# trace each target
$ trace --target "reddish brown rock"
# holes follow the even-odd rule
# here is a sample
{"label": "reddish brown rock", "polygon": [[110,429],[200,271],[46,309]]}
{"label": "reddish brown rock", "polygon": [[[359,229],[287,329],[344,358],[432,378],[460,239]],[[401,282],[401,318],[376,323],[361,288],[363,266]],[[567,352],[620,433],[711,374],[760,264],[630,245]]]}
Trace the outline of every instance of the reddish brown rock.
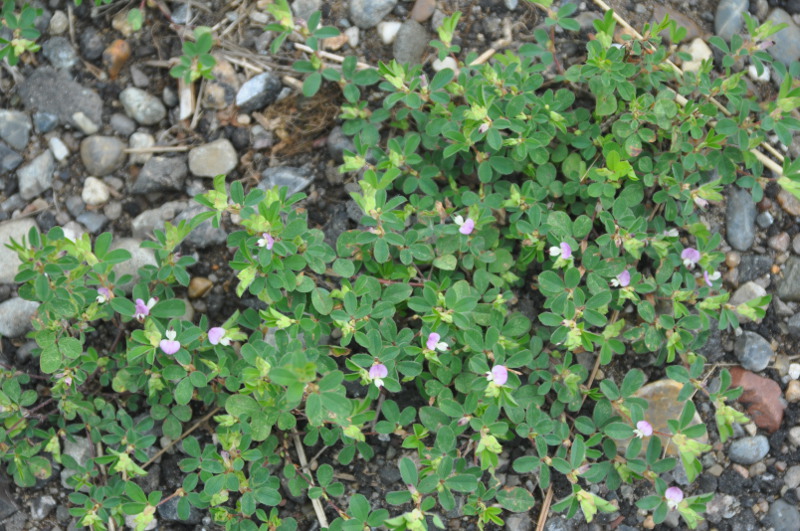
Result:
{"label": "reddish brown rock", "polygon": [[122,68],[131,56],[131,48],[128,42],[121,39],[116,39],[103,53],[103,62],[109,72],[109,76],[112,80],[117,78]]}
{"label": "reddish brown rock", "polygon": [[783,418],[785,407],[781,399],[781,390],[778,384],[773,380],[759,376],[738,366],[730,369],[732,379],[731,387],[743,387],[743,392],[738,401],[747,407],[747,413],[757,426],[773,433],[779,429]]}
{"label": "reddish brown rock", "polygon": [[421,23],[424,22],[430,18],[436,9],[436,0],[417,0],[410,14],[411,18],[416,21]]}
{"label": "reddish brown rock", "polygon": [[782,189],[778,194],[777,199],[783,210],[792,216],[800,216],[800,200],[788,191]]}

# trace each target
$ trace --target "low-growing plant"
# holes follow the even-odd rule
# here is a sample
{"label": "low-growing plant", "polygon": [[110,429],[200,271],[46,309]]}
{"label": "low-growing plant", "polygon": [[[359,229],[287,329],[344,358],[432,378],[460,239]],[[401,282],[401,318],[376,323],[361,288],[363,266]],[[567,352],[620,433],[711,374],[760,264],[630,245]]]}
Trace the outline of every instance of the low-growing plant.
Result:
{"label": "low-growing plant", "polygon": [[18,63],[20,57],[26,52],[37,52],[41,47],[35,42],[42,34],[35,28],[35,20],[43,11],[26,4],[24,5],[18,14],[15,10],[15,0],[4,0],[2,10],[0,14],[0,60],[5,59],[9,65],[14,66]]}
{"label": "low-growing plant", "polygon": [[192,83],[202,77],[208,79],[214,79],[212,70],[216,63],[216,59],[210,53],[214,43],[211,28],[201,26],[194,29],[194,42],[187,40],[183,43],[183,54],[179,59],[179,64],[170,69],[170,76],[177,78],[181,78],[187,83]]}
{"label": "low-growing plant", "polygon": [[[112,250],[111,234],[68,240],[59,227],[12,245],[22,260],[19,295],[41,303],[33,324],[41,375],[5,369],[0,396],[0,456],[20,487],[49,476],[53,460],[72,472],[71,513],[96,530],[120,525],[127,514],[141,531],[151,522],[158,505],[178,497],[177,514],[187,517],[192,506],[206,510],[228,529],[295,529],[298,523],[280,513],[281,487],[323,502],[336,516],[329,529],[352,530],[381,525],[402,531],[445,527],[441,514],[458,506],[480,527],[502,523],[505,513],[530,511],[541,493],[556,488],[555,510],[583,513],[587,521],[620,508],[603,497],[624,482],[650,484],[653,492],[636,503],[660,523],[673,508],[694,528],[711,494],[689,496],[663,478],[678,465],[692,482],[700,472],[706,424],[694,424],[693,392],[702,391],[713,405],[722,441],[744,417],[727,402],[737,396],[724,369],[717,392],[705,388],[708,367],[699,353],[716,321],[723,330],[763,316],[767,297],[732,306],[719,278],[721,236],[702,223],[699,212],[727,186],[743,186],[760,198],[764,167],[749,151],[772,130],[798,128],[784,104],[753,104],[738,73],[716,79],[707,63],[697,75],[664,67],[667,54],[657,35],[671,24],[665,21],[645,30],[645,39],[613,44],[615,24],[610,12],[598,22],[584,62],[552,75],[553,48],[547,31],[537,30],[534,41],[497,55],[493,64],[472,65],[475,56],[457,57],[459,71],[445,69],[429,77],[421,67],[390,63],[359,72],[352,57],[326,77],[343,87],[342,127],[355,143],[340,169],[357,179],[360,191],[351,195],[363,212],[358,229],[342,233],[331,248],[321,230],[309,227],[302,194],[287,195],[286,189],[249,189],[218,175],[211,190],[196,199],[210,210],[176,226],[169,224],[144,246],[153,249],[157,265],[143,267],[136,278],[116,275],[114,266],[130,258],[126,250]],[[236,295],[259,300],[227,316],[187,320],[182,299],[195,260],[179,251],[191,230],[209,220],[238,226],[228,237]],[[401,484],[376,506],[335,480],[334,465],[373,458],[375,437],[399,438]],[[577,358],[587,355],[597,368],[617,359],[626,366],[642,364],[638,356],[652,355],[652,373],[683,383],[681,416],[654,428],[645,400],[636,395],[647,379],[641,369],[599,380]],[[154,421],[160,423],[165,445],[181,445],[182,486],[174,492],[146,492],[135,482],[153,462]],[[328,461],[312,473],[289,451],[297,445],[334,448]],[[99,451],[83,464],[60,452],[65,440],[86,436]],[[454,17],[442,25],[437,46],[441,56],[456,54]],[[540,492],[502,484],[501,466],[536,482]],[[792,97],[791,78],[780,63],[771,66],[785,78],[779,98]],[[381,104],[368,103],[361,91],[367,86],[386,94]],[[785,161],[785,182],[799,182],[797,162]],[[569,30],[571,12],[560,10],[552,20]],[[706,97],[724,96],[730,119]],[[210,420],[213,435],[192,431]]]}

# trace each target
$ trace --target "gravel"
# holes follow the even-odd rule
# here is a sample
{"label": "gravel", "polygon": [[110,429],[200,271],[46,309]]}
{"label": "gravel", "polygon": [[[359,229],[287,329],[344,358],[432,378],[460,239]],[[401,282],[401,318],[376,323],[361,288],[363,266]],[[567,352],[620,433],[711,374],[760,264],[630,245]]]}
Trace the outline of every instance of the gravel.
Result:
{"label": "gravel", "polygon": [[112,173],[123,166],[126,156],[124,152],[125,144],[115,137],[105,136],[90,136],[82,141],[80,151],[82,161],[88,173],[93,176],[100,177],[108,175]]}
{"label": "gravel", "polygon": [[145,194],[154,192],[175,191],[181,190],[186,177],[188,173],[188,168],[186,162],[186,158],[182,156],[171,157],[153,156],[144,165],[141,169],[137,178],[130,190],[131,194]]}
{"label": "gravel", "polygon": [[375,26],[387,15],[392,11],[397,4],[397,0],[350,0],[350,6],[349,10],[351,22],[362,29],[367,29]]}
{"label": "gravel", "polygon": [[22,167],[17,171],[20,195],[24,199],[32,199],[51,187],[55,168],[55,162],[50,150],[45,150],[28,164]]}
{"label": "gravel", "polygon": [[23,150],[28,144],[32,127],[30,117],[25,113],[17,111],[7,110],[0,110],[0,137],[12,148],[16,150]]}
{"label": "gravel", "polygon": [[769,442],[766,436],[762,435],[758,435],[750,437],[743,438],[732,442],[728,451],[728,456],[733,462],[745,465],[751,465],[758,462],[768,454],[769,450]]}
{"label": "gravel", "polygon": [[715,33],[727,41],[730,41],[732,36],[737,33],[742,29],[744,20],[742,15],[749,9],[749,0],[721,0],[717,7],[714,23]]}
{"label": "gravel", "polygon": [[788,67],[792,62],[800,60],[800,29],[795,23],[791,15],[782,9],[776,8],[770,14],[767,19],[775,24],[787,24],[788,26],[769,38],[776,43],[767,49],[768,53]]}
{"label": "gravel", "polygon": [[280,79],[274,74],[270,72],[266,72],[255,76],[243,84],[236,95],[235,103],[241,112],[249,112],[259,110],[276,101],[282,87]]}
{"label": "gravel", "polygon": [[128,115],[142,125],[155,125],[166,117],[166,109],[161,101],[156,97],[139,88],[133,87],[128,87],[120,93],[119,99]]}
{"label": "gravel", "polygon": [[727,240],[732,247],[740,251],[747,251],[752,245],[755,238],[755,228],[756,206],[750,193],[744,190],[733,188],[729,193],[726,211],[726,230]]}
{"label": "gravel", "polygon": [[238,155],[232,144],[226,139],[220,139],[213,142],[195,148],[190,151],[188,155],[189,170],[193,175],[201,177],[213,177],[220,174],[226,175],[233,171],[238,163]]}
{"label": "gravel", "polygon": [[746,369],[755,372],[759,372],[765,369],[768,365],[774,353],[768,341],[756,333],[749,331],[745,331],[736,341],[734,351],[741,365]]}
{"label": "gravel", "polygon": [[800,513],[795,504],[791,504],[781,498],[771,504],[767,517],[775,531],[797,531],[800,527]]}
{"label": "gravel", "polygon": [[11,338],[15,338],[21,336],[31,329],[31,320],[36,311],[39,306],[39,302],[29,301],[18,297],[14,297],[0,304],[0,335]]}

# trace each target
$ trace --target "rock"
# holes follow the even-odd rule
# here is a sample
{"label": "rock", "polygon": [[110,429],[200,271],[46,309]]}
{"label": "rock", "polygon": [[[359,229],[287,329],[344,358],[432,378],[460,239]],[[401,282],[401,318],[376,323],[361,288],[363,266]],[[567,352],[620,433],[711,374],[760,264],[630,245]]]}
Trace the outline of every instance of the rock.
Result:
{"label": "rock", "polygon": [[800,401],[800,381],[796,380],[791,380],[788,384],[786,389],[785,396],[786,400],[790,403],[794,403]]}
{"label": "rock", "polygon": [[393,48],[394,57],[397,62],[403,64],[420,64],[422,56],[428,46],[430,37],[425,29],[417,22],[413,20],[408,20],[402,24],[397,36]]}
{"label": "rock", "polygon": [[[148,133],[136,132],[130,136],[130,148],[143,149],[150,148],[155,145],[155,138]],[[130,164],[144,164],[153,157],[153,151],[145,151],[140,153],[131,153],[129,160]]]}
{"label": "rock", "polygon": [[202,103],[204,108],[215,109],[219,110],[224,109],[235,102],[236,95],[240,87],[239,80],[232,65],[220,57],[216,57],[216,63],[212,70],[213,80],[207,82],[203,97]]}
{"label": "rock", "polygon": [[101,57],[104,50],[105,46],[102,36],[98,30],[92,26],[87,26],[86,28],[79,38],[81,51],[84,58],[88,60],[93,61]]}
{"label": "rock", "polygon": [[428,20],[433,14],[436,8],[436,0],[416,0],[410,14],[410,17],[417,22],[422,23]]}
{"label": "rock", "polygon": [[458,67],[457,62],[453,57],[447,56],[442,60],[434,59],[432,63],[432,68],[437,72],[441,71],[445,69],[449,69],[458,74]]}
{"label": "rock", "polygon": [[342,128],[339,126],[335,126],[328,135],[326,142],[328,152],[333,159],[338,163],[342,163],[344,160],[343,156],[345,151],[356,152],[355,146],[351,138],[344,134]]}
{"label": "rock", "polygon": [[717,8],[714,22],[715,32],[720,37],[729,42],[734,34],[739,33],[743,26],[743,14],[749,9],[749,0],[720,0]]}
{"label": "rock", "polygon": [[768,242],[768,246],[772,249],[781,253],[787,251],[789,247],[790,243],[790,238],[787,232],[782,232],[778,234],[769,238]]}
{"label": "rock", "polygon": [[135,86],[139,88],[145,88],[149,86],[151,82],[150,77],[137,66],[133,65],[130,69],[131,78]]}
{"label": "rock", "polygon": [[120,279],[123,275],[132,275],[133,279],[124,284],[120,285],[127,293],[130,293],[135,283],[138,282],[139,277],[138,272],[140,268],[149,265],[156,266],[156,261],[153,250],[140,247],[141,240],[133,238],[122,238],[112,244],[111,250],[120,249],[126,250],[132,255],[129,260],[116,264],[113,269],[116,274],[118,284]]}
{"label": "rock", "polygon": [[128,115],[142,125],[155,125],[166,117],[166,109],[163,104],[159,99],[143,90],[135,87],[129,87],[120,93],[119,99]]}
{"label": "rock", "polygon": [[25,149],[28,143],[32,126],[31,121],[28,115],[22,112],[9,110],[0,110],[0,137],[12,148],[20,151]]}
{"label": "rock", "polygon": [[746,369],[755,372],[759,372],[765,369],[768,365],[774,353],[768,341],[756,333],[749,331],[745,331],[735,342],[734,352],[742,366]]}
{"label": "rock", "polygon": [[791,193],[782,188],[777,196],[777,200],[785,212],[786,212],[792,216],[796,217],[800,216],[800,201]]}
{"label": "rock", "polygon": [[[691,40],[703,36],[705,32],[694,19],[679,11],[673,8],[668,4],[656,3],[653,10],[653,15],[651,19],[652,23],[656,24],[662,21],[667,14],[671,20],[676,22],[678,26],[686,28],[687,32],[684,40]],[[669,42],[669,30],[663,30],[660,35]]]}
{"label": "rock", "polygon": [[71,80],[65,71],[55,70],[49,67],[39,67],[18,86],[18,92],[26,108],[30,111],[38,111],[57,115],[62,124],[70,123],[76,125],[73,120],[73,115],[80,112],[95,124],[102,123],[103,101],[95,91],[85,88],[76,82]]}
{"label": "rock", "polygon": [[0,142],[0,176],[13,170],[16,168],[22,163],[23,159],[21,155],[7,147],[4,143]]}
{"label": "rock", "polygon": [[0,477],[0,520],[4,520],[18,511],[18,507],[15,502],[9,490],[9,482],[4,477]]}
{"label": "rock", "polygon": [[235,103],[241,112],[249,112],[259,110],[275,102],[281,90],[282,86],[280,79],[274,74],[270,72],[266,72],[255,76],[244,83],[241,87],[236,95]]}
{"label": "rock", "polygon": [[800,338],[800,313],[798,313],[789,318],[788,323],[787,321],[788,326],[789,334],[796,338]]}
{"label": "rock", "polygon": [[356,26],[352,26],[343,31],[347,38],[348,42],[351,47],[355,48],[358,46],[360,37],[360,29]]}
{"label": "rock", "polygon": [[699,38],[695,38],[688,46],[681,47],[683,51],[691,55],[692,59],[683,63],[682,67],[685,72],[699,72],[703,62],[704,61],[713,58],[713,52],[705,42],[705,41]]}
{"label": "rock", "polygon": [[169,522],[178,523],[186,525],[197,525],[201,523],[202,517],[202,513],[193,506],[190,505],[190,509],[188,517],[185,521],[178,516],[177,507],[181,497],[174,497],[164,502],[159,504],[157,509],[159,518],[165,522]]}
{"label": "rock", "polygon": [[[135,520],[137,515],[125,515],[125,524],[128,529],[139,529]],[[155,529],[158,525],[158,518],[154,517],[144,528],[142,531],[151,531]],[[187,4],[180,4],[184,6]]]}
{"label": "rock", "polygon": [[70,154],[69,150],[65,144],[57,137],[52,137],[48,140],[48,144],[52,153],[56,160],[60,162],[64,161]]}
{"label": "rock", "polygon": [[162,230],[165,226],[165,222],[173,219],[188,206],[186,201],[170,201],[162,205],[156,209],[147,210],[138,215],[131,223],[132,234],[134,238],[142,239],[152,238],[156,229]]}
{"label": "rock", "polygon": [[100,177],[108,175],[122,167],[125,161],[125,144],[115,137],[103,136],[90,136],[82,141],[80,152],[82,161],[88,173],[92,175]]}
{"label": "rock", "polygon": [[752,281],[764,276],[770,272],[773,261],[771,257],[764,255],[746,254],[741,256],[740,263],[737,269],[738,273],[738,279],[740,283]]}
{"label": "rock", "polygon": [[351,21],[357,26],[362,29],[367,29],[375,26],[388,14],[393,10],[397,3],[397,0],[350,0],[349,12]]}
{"label": "rock", "polygon": [[98,206],[106,203],[110,197],[110,192],[108,186],[101,180],[94,177],[87,177],[84,181],[84,183],[81,197],[86,204],[92,206]]}
{"label": "rock", "polygon": [[762,65],[763,69],[760,75],[759,75],[757,67],[754,65],[748,65],[748,76],[754,81],[769,82],[771,78],[771,72],[769,67],[765,65]]}
{"label": "rock", "polygon": [[321,0],[295,0],[292,3],[292,10],[295,16],[307,21],[313,13],[321,9]]}
{"label": "rock", "polygon": [[755,236],[755,226],[756,206],[749,192],[734,187],[730,192],[726,209],[726,236],[729,244],[735,249],[742,251],[746,251],[752,246]]}
{"label": "rock", "polygon": [[732,442],[728,450],[728,455],[732,462],[747,465],[751,465],[758,462],[768,454],[769,450],[769,442],[766,436],[760,435],[742,438]]}
{"label": "rock", "polygon": [[106,205],[103,211],[104,215],[110,220],[114,220],[118,219],[122,214],[122,206],[120,202],[116,201],[112,201]]}
{"label": "rock", "polygon": [[139,173],[136,181],[130,189],[132,194],[143,194],[155,192],[174,191],[181,190],[188,172],[185,156],[168,157],[158,156],[153,156],[144,165]]}
{"label": "rock", "polygon": [[[19,297],[15,297],[0,303],[0,333],[3,337],[12,338],[20,337],[31,329],[31,321],[39,306],[39,302],[29,301]],[[16,274],[16,270],[11,273]]]}
{"label": "rock", "polygon": [[785,407],[781,399],[781,388],[775,381],[757,375],[740,367],[732,367],[730,371],[732,383],[732,387],[743,387],[743,392],[737,401],[746,406],[748,416],[759,427],[773,433],[779,429],[783,419]]}
{"label": "rock", "polygon": [[84,113],[80,112],[75,112],[71,117],[72,123],[86,135],[93,135],[99,131],[99,126],[94,122],[87,117]]}
{"label": "rock", "polygon": [[511,513],[505,520],[505,525],[504,527],[505,531],[531,531],[534,527],[530,516],[525,513]]}
{"label": "rock", "polygon": [[309,172],[305,169],[285,166],[286,167],[279,167],[269,168],[262,172],[262,181],[256,186],[263,190],[269,190],[276,186],[281,187],[285,186],[288,188],[287,197],[299,192],[308,186],[314,180],[308,176]]}
{"label": "rock", "polygon": [[133,26],[128,18],[128,11],[123,9],[117,12],[113,17],[111,23],[112,27],[119,32],[125,37],[131,36],[134,32]]}
{"label": "rock", "polygon": [[783,272],[783,279],[778,283],[777,295],[781,300],[786,301],[796,302],[800,301],[800,258],[794,257],[790,257],[786,263]]}
{"label": "rock", "polygon": [[774,531],[795,531],[800,529],[800,513],[795,504],[791,504],[780,498],[771,504],[767,517]]}
{"label": "rock", "polygon": [[792,17],[787,12],[779,8],[775,8],[767,18],[766,22],[772,22],[775,24],[787,24],[788,26],[768,38],[776,43],[767,49],[768,53],[777,60],[789,67],[792,62],[800,60],[800,29],[795,23]]}
{"label": "rock", "polygon": [[77,64],[79,59],[69,40],[64,37],[56,36],[44,42],[42,46],[42,53],[52,66],[60,70],[68,70]]}
{"label": "rock", "polygon": [[[729,300],[729,304],[736,306],[767,295],[766,290],[761,286],[751,281],[745,283],[736,290]],[[746,316],[742,315],[737,312],[737,316],[743,321],[751,321]],[[768,305],[767,305],[763,306],[765,310]]]}
{"label": "rock", "polygon": [[179,4],[172,12],[171,17],[170,17],[175,24],[184,25],[188,22],[188,6],[185,4]]}
{"label": "rock", "polygon": [[769,228],[774,222],[774,217],[769,211],[765,211],[758,214],[756,218],[756,222],[760,228],[765,229]]}
{"label": "rock", "polygon": [[[645,399],[649,405],[644,414],[645,418],[653,427],[655,431],[669,433],[667,421],[679,417],[683,409],[684,401],[679,401],[678,397],[683,385],[672,380],[663,379],[645,385],[634,393],[633,397]],[[671,456],[678,456],[675,445],[667,445],[668,437],[659,435],[665,448],[667,448],[667,454]],[[703,423],[701,419],[696,412],[691,425]],[[708,435],[706,433],[698,440],[703,443],[708,443]],[[647,447],[649,438],[644,438],[642,446],[644,451]]]}
{"label": "rock", "polygon": [[380,37],[383,44],[388,45],[393,43],[402,25],[402,23],[398,21],[383,21],[378,24],[377,29],[378,34]]}
{"label": "rock", "polygon": [[52,35],[58,35],[64,33],[68,28],[68,19],[65,13],[60,10],[56,10],[50,20],[49,25],[49,33]]}
{"label": "rock", "polygon": [[57,502],[52,496],[48,495],[41,496],[30,499],[31,516],[33,520],[40,521],[48,517],[52,511],[56,508]]}
{"label": "rock", "polygon": [[52,155],[49,150],[46,150],[34,159],[28,164],[20,168],[17,172],[20,196],[27,200],[32,199],[51,187],[55,166],[55,162]]}
{"label": "rock", "polygon": [[518,0],[504,0],[504,3],[507,9],[511,11],[514,11],[518,5]]}
{"label": "rock", "polygon": [[0,271],[0,284],[7,283],[12,283],[14,278],[21,263],[17,255],[18,254],[5,246],[10,243],[12,238],[18,242],[27,237],[29,231],[36,226],[35,222],[29,218],[22,218],[0,223],[0,264],[4,264]]}
{"label": "rock", "polygon": [[[213,227],[210,218],[195,228],[187,237],[184,242],[198,249],[203,249],[213,245],[217,245],[227,241],[227,233],[222,227],[216,228]],[[208,210],[205,206],[196,204],[191,206],[182,212],[171,222],[176,225],[182,220],[186,220],[187,222],[197,215]]]}
{"label": "rock", "polygon": [[800,485],[800,465],[796,465],[791,467],[785,472],[784,477],[784,483],[787,487],[791,489],[796,488]]}
{"label": "rock", "polygon": [[110,124],[113,130],[122,136],[127,137],[131,136],[136,131],[136,123],[126,115],[119,113],[114,113],[110,119]]}
{"label": "rock", "polygon": [[105,215],[98,212],[85,212],[76,218],[78,222],[85,226],[89,233],[94,234],[99,234],[109,221]]}
{"label": "rock", "polygon": [[192,299],[199,298],[208,293],[213,286],[213,283],[208,278],[202,277],[193,277],[190,282],[187,292],[189,298]]}
{"label": "rock", "polygon": [[38,112],[33,114],[33,122],[36,132],[42,134],[52,131],[58,123],[58,116],[54,114],[45,112]]}
{"label": "rock", "polygon": [[204,177],[213,177],[220,174],[226,175],[235,169],[238,162],[238,157],[233,145],[225,138],[191,149],[188,155],[189,169],[193,175]]}

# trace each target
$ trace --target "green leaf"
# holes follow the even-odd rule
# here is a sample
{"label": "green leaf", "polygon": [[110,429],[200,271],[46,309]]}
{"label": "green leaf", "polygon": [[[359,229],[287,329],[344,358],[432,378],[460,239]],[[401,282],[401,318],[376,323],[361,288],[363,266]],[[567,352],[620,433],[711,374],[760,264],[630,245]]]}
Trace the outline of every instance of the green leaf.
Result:
{"label": "green leaf", "polygon": [[535,504],[535,500],[531,493],[526,490],[519,487],[515,487],[512,489],[505,488],[498,491],[496,496],[497,500],[503,508],[512,512],[525,512],[530,510]]}
{"label": "green leaf", "polygon": [[321,85],[322,79],[322,75],[318,72],[314,72],[307,77],[303,84],[302,92],[305,97],[309,98],[315,95],[318,91]]}
{"label": "green leaf", "polygon": [[451,254],[446,255],[437,257],[433,262],[433,265],[438,268],[447,271],[454,271],[457,266],[457,258]]}
{"label": "green leaf", "polygon": [[467,474],[460,474],[462,475],[451,476],[445,480],[445,486],[457,492],[472,492],[477,488],[478,482],[474,475]]}
{"label": "green leaf", "polygon": [[185,378],[180,381],[177,385],[174,392],[174,397],[177,404],[184,405],[188,404],[191,400],[194,390],[194,386],[189,378]]}
{"label": "green leaf", "polygon": [[43,373],[48,374],[54,373],[61,368],[62,360],[61,353],[56,344],[49,344],[43,348],[40,357],[40,368]]}

